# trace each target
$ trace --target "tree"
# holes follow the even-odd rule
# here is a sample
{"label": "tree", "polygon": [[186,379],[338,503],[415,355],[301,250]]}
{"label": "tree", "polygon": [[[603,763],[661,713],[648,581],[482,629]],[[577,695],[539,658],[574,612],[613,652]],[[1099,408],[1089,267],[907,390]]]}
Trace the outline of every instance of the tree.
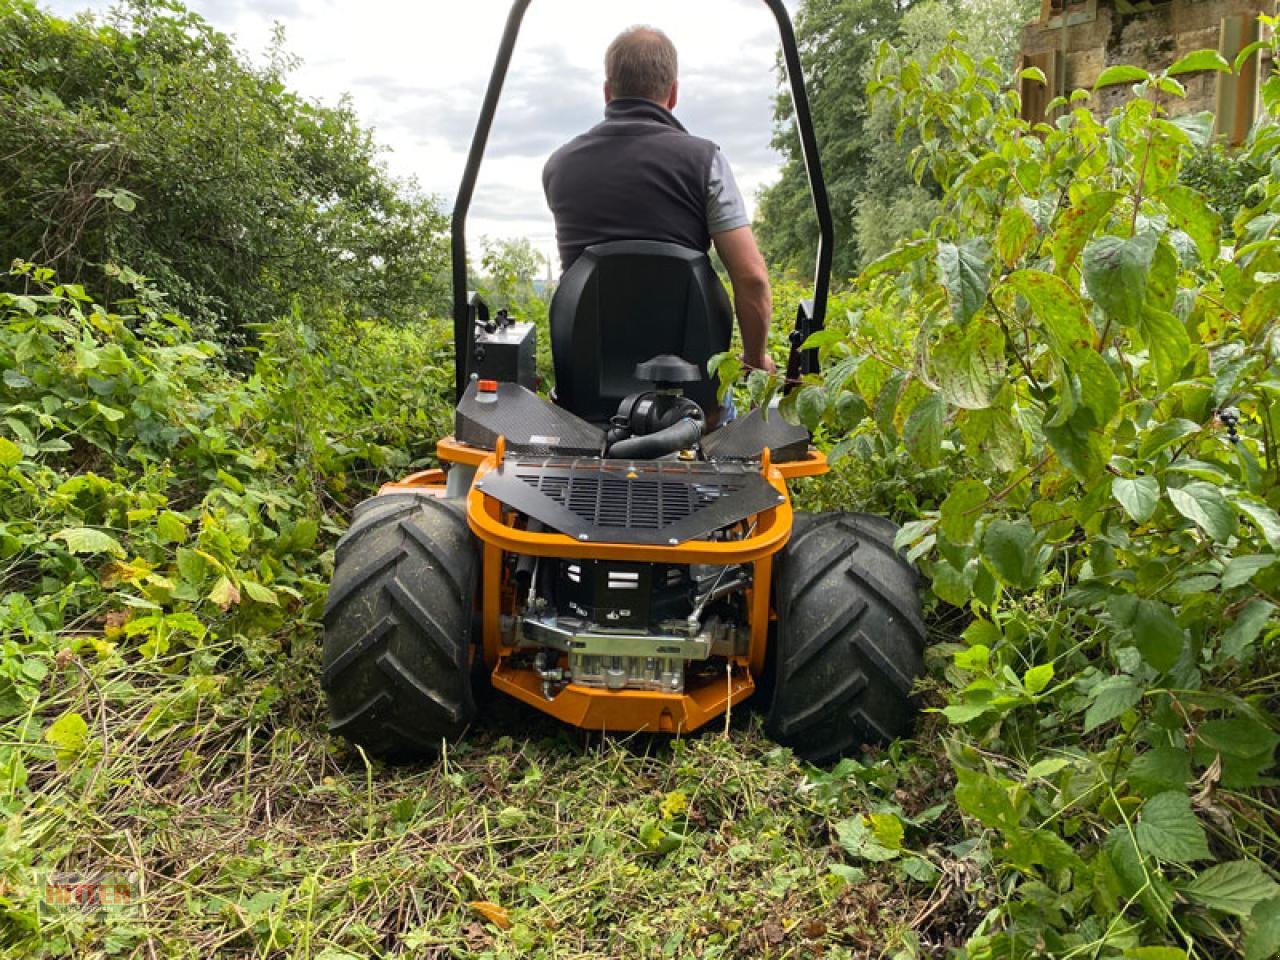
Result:
{"label": "tree", "polygon": [[42,12],[29,0],[0,0],[0,204],[1,256],[46,262],[69,281],[107,264],[121,264],[152,278],[177,307],[229,341],[241,338],[245,326],[285,313],[293,303],[359,315],[402,317],[444,307],[446,266],[445,221],[433,199],[387,176],[369,132],[359,126],[349,102],[330,108],[301,98],[285,87],[293,63],[278,36],[265,65],[250,65],[239,57],[228,38],[176,2],[132,2],[101,23],[84,16],[68,21]]}
{"label": "tree", "polygon": [[[835,225],[834,276],[838,283],[854,274],[857,261],[852,233],[854,208],[864,181],[869,160],[868,151],[864,65],[872,61],[879,41],[895,37],[903,9],[893,0],[806,0],[795,18],[796,35]],[[767,261],[778,268],[804,270],[810,269],[817,230],[789,94],[784,92],[776,98],[774,147],[783,153],[784,163],[781,179],[762,194],[759,212],[761,245]]]}
{"label": "tree", "polygon": [[[1011,76],[1021,27],[1034,16],[1036,0],[929,0],[895,3],[878,0],[806,0],[796,18],[796,27],[835,224],[834,276],[838,285],[914,231],[926,229],[938,210],[939,188],[932,182],[915,183],[906,173],[910,153],[920,144],[917,138],[897,136],[898,121],[886,105],[869,104],[865,91],[880,43],[893,41],[902,58],[926,61],[943,47],[951,33],[964,34],[964,49],[977,60],[993,59],[1002,71]],[[775,145],[785,156],[783,175],[760,199],[761,242],[770,263],[786,269],[809,269],[816,230],[789,97],[784,94],[777,99]]]}

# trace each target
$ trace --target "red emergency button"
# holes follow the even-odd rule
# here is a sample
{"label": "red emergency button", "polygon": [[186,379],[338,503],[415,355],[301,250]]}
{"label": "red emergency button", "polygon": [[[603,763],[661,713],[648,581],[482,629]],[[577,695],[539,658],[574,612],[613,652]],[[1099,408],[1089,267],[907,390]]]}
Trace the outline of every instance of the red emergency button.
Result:
{"label": "red emergency button", "polygon": [[498,390],[498,382],[494,380],[483,379],[478,381],[477,390],[481,393],[496,393]]}

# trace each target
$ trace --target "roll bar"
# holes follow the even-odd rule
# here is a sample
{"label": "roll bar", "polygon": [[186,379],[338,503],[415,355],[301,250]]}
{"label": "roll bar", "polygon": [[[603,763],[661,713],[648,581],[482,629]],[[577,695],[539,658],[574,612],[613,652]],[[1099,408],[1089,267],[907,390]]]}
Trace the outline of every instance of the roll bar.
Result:
{"label": "roll bar", "polygon": [[[807,310],[802,306],[792,338],[792,348],[787,370],[789,377],[818,370],[817,350],[800,351],[799,347],[810,334],[823,329],[832,263],[833,225],[793,26],[782,0],[762,0],[777,22],[803,156],[819,230],[813,301]],[[475,335],[468,298],[465,224],[494,117],[522,21],[531,0],[513,0],[475,129],[451,219],[451,240],[456,393],[459,400],[466,386],[467,359],[472,353]]]}

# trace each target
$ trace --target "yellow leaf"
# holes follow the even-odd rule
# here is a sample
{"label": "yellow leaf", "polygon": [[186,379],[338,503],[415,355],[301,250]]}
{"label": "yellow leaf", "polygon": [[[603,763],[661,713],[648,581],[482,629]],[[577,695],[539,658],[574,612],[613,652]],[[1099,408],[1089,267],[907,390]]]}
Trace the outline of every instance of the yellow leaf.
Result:
{"label": "yellow leaf", "polygon": [[688,809],[688,796],[682,791],[677,790],[667,793],[660,806],[660,811],[663,819],[670,820],[683,813]]}
{"label": "yellow leaf", "polygon": [[472,901],[467,904],[473,911],[502,930],[511,929],[512,923],[508,911],[500,905],[486,901]]}
{"label": "yellow leaf", "polygon": [[228,577],[223,576],[215,584],[207,597],[224,611],[230,607],[240,602],[240,591]]}

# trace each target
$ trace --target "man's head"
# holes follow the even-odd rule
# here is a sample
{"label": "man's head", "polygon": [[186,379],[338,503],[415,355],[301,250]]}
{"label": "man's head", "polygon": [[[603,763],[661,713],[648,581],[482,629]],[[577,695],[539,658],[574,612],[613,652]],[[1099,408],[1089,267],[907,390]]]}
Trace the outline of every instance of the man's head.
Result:
{"label": "man's head", "polygon": [[674,108],[677,96],[677,55],[673,44],[662,31],[647,26],[635,26],[624,31],[610,44],[605,57],[605,98],[607,102],[616,98],[637,97],[654,101],[670,109]]}

